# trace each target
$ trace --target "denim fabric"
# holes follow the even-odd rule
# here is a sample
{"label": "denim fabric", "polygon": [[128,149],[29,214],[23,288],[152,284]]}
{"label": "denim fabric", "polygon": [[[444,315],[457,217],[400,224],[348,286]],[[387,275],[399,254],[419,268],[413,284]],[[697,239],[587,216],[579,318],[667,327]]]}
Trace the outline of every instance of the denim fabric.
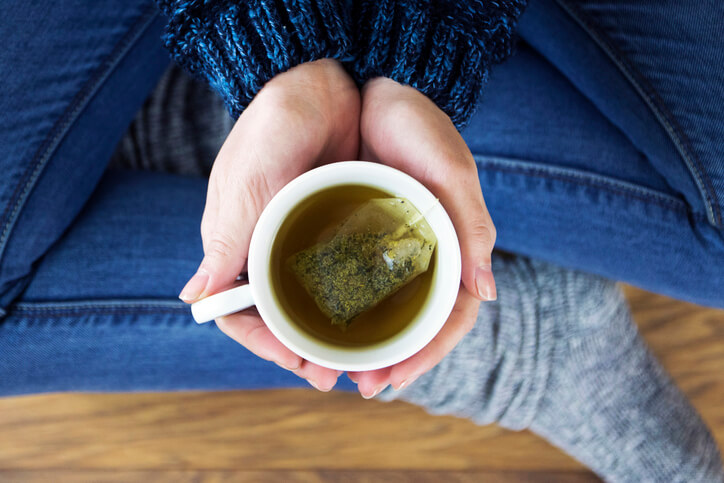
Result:
{"label": "denim fabric", "polygon": [[[652,291],[707,305],[724,307],[724,232],[709,223],[703,211],[696,214],[682,194],[671,187],[668,176],[658,170],[652,157],[644,154],[628,139],[626,134],[609,121],[593,103],[550,63],[523,44],[517,54],[493,73],[484,100],[463,135],[476,158],[481,184],[488,208],[498,231],[497,248],[554,262],[565,267],[583,270],[630,283]],[[657,148],[671,161],[683,166],[672,143]],[[611,65],[608,71],[602,67],[596,72],[603,85],[618,72]],[[521,28],[529,28],[527,15],[537,13],[532,5],[521,21]],[[660,129],[654,120],[650,131]]]}
{"label": "denim fabric", "polygon": [[159,41],[163,23],[151,1],[137,0],[119,3],[107,0],[92,2],[75,0],[66,2],[14,2],[3,7],[4,18],[0,32],[0,70],[4,73],[0,79],[0,145],[4,154],[0,158],[0,170],[3,174],[0,184],[0,314],[26,285],[33,266],[69,226],[94,190],[122,133],[167,66],[168,57]]}
{"label": "denim fabric", "polygon": [[[197,327],[175,296],[202,256],[198,231],[206,181],[164,174],[108,172],[98,184],[117,141],[166,68],[169,60],[159,40],[163,24],[149,3],[138,0],[117,5],[107,2],[65,2],[41,7],[31,3],[6,8],[0,55],[2,81],[0,146],[6,149],[0,160],[0,309],[0,394],[56,390],[219,388],[298,383],[224,338],[213,326]],[[464,134],[477,159],[481,184],[498,231],[501,248],[611,277],[681,298],[715,306],[724,306],[724,237],[708,215],[711,210],[669,131],[629,78],[596,38],[563,8],[551,1],[539,0],[521,17],[520,31],[525,40],[516,55],[493,72],[481,105]],[[692,139],[721,128],[721,117],[700,116],[695,127],[680,119],[680,128]],[[702,42],[695,23],[679,25],[683,38]],[[716,82],[723,65],[708,65],[708,71],[695,82]],[[686,72],[674,55],[665,64],[674,73]],[[722,160],[710,157],[708,176],[714,179]],[[672,100],[659,96],[676,116],[672,103],[699,102],[682,97]],[[707,152],[716,153],[721,140],[700,138],[710,145]],[[642,63],[636,68],[645,75],[650,70]]]}
{"label": "denim fabric", "polygon": [[724,191],[724,54],[724,3],[718,0],[667,0],[657,2],[655,9],[645,2],[558,0],[563,7],[599,45],[614,62],[649,106],[677,149],[696,185],[711,223],[722,229],[722,211]]}

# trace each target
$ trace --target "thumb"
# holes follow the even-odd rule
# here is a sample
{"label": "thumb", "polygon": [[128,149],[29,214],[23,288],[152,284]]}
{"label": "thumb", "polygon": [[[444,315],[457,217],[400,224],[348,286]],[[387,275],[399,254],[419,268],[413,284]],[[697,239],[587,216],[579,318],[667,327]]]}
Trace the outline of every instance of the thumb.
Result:
{"label": "thumb", "polygon": [[467,222],[457,224],[461,245],[462,267],[462,280],[465,287],[468,291],[480,300],[489,301],[496,300],[497,292],[492,270],[491,256],[496,237],[495,228],[481,199],[481,203],[474,207],[466,218]]}
{"label": "thumb", "polygon": [[[227,220],[222,218],[217,223],[213,231],[205,237],[204,248],[204,256],[197,273],[208,274],[208,280],[204,290],[200,293],[199,299],[228,288],[235,282],[246,265],[251,234],[242,232],[239,220]],[[253,216],[254,222],[259,216]],[[249,219],[241,215],[241,219]]]}
{"label": "thumb", "polygon": [[[267,197],[262,193],[251,190],[231,190],[222,188],[226,200],[222,207],[218,201],[220,197],[210,194],[201,224],[201,232],[203,244],[204,256],[197,271],[184,288],[179,296],[183,301],[190,303],[230,287],[244,268],[247,259],[250,240],[254,225],[265,203]],[[210,191],[216,191],[210,182]]]}
{"label": "thumb", "polygon": [[[456,182],[438,188],[440,200],[450,216],[458,236],[460,244],[462,261],[462,281],[466,289],[473,295],[479,299],[488,301],[497,299],[497,292],[491,266],[491,257],[496,238],[496,230],[485,204],[478,180],[476,169],[473,162],[470,169],[467,165],[463,170],[467,173],[462,176],[456,176]],[[455,165],[452,161],[449,165]]]}
{"label": "thumb", "polygon": [[498,297],[491,268],[491,256],[496,237],[495,227],[485,205],[481,190],[475,161],[467,146],[448,116],[419,91],[409,86],[403,86],[389,79],[379,78],[366,83],[364,88],[361,127],[361,151],[362,159],[376,160],[406,172],[425,184],[438,198],[452,220],[460,242],[462,261],[462,281],[466,289],[474,296],[482,300],[493,300]]}

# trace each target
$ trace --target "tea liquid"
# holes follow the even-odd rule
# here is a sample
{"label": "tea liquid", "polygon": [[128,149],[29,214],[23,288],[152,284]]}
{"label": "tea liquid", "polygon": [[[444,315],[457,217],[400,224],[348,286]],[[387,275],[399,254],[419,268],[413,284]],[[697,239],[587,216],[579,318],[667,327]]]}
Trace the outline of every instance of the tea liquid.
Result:
{"label": "tea liquid", "polygon": [[332,324],[329,318],[325,316],[285,263],[290,256],[319,242],[325,241],[333,236],[335,228],[349,215],[363,203],[374,198],[384,198],[392,195],[371,187],[356,185],[342,185],[325,189],[311,195],[299,203],[290,213],[278,231],[271,253],[271,276],[273,288],[280,305],[292,321],[313,337],[337,346],[360,346],[371,345],[388,339],[402,331],[423,309],[431,290],[435,267],[435,254],[431,260],[428,270],[371,309],[354,318],[346,331]]}

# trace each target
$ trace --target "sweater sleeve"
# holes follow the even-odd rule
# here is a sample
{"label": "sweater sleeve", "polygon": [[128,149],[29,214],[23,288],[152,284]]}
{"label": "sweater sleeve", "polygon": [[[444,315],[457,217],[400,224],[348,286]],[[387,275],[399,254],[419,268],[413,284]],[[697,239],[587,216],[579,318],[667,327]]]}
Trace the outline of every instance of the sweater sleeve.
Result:
{"label": "sweater sleeve", "polygon": [[475,109],[491,65],[501,61],[511,53],[516,22],[528,0],[356,0],[352,12],[352,40],[355,54],[351,70],[359,83],[380,75],[416,88],[433,100],[452,120],[460,130],[467,122]]}
{"label": "sweater sleeve", "polygon": [[160,8],[169,18],[164,37],[165,43],[175,61],[197,78],[204,79],[222,96],[231,115],[236,119],[264,84],[276,75],[302,63],[325,58],[335,58],[342,61],[349,60],[351,49],[347,3],[328,0],[158,0]]}

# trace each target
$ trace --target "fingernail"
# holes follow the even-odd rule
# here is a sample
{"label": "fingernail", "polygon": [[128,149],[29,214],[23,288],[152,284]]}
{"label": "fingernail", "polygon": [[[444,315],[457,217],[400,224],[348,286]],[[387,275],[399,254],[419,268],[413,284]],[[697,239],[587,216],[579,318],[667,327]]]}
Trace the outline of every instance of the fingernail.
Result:
{"label": "fingernail", "polygon": [[399,385],[395,390],[398,391],[411,384],[416,380],[418,376],[414,376],[406,380],[402,381]]}
{"label": "fingernail", "polygon": [[293,368],[285,365],[278,362],[275,362],[278,366],[284,369],[292,372],[296,371],[299,367]]}
{"label": "fingernail", "polygon": [[209,279],[209,274],[203,269],[199,269],[187,283],[181,292],[179,296],[180,299],[185,302],[194,302],[202,294],[205,289]]}
{"label": "fingernail", "polygon": [[494,278],[492,272],[491,265],[481,265],[476,268],[475,275],[475,280],[476,290],[478,298],[488,301],[492,301],[497,299],[497,293]]}
{"label": "fingernail", "polygon": [[369,396],[363,395],[361,396],[365,399],[371,399],[375,397],[377,395],[384,389],[386,388],[388,384],[386,384],[379,387],[370,395]]}
{"label": "fingernail", "polygon": [[311,380],[307,379],[307,381],[312,387],[321,392],[330,392],[332,389],[332,387],[325,389],[320,388],[318,384]]}

